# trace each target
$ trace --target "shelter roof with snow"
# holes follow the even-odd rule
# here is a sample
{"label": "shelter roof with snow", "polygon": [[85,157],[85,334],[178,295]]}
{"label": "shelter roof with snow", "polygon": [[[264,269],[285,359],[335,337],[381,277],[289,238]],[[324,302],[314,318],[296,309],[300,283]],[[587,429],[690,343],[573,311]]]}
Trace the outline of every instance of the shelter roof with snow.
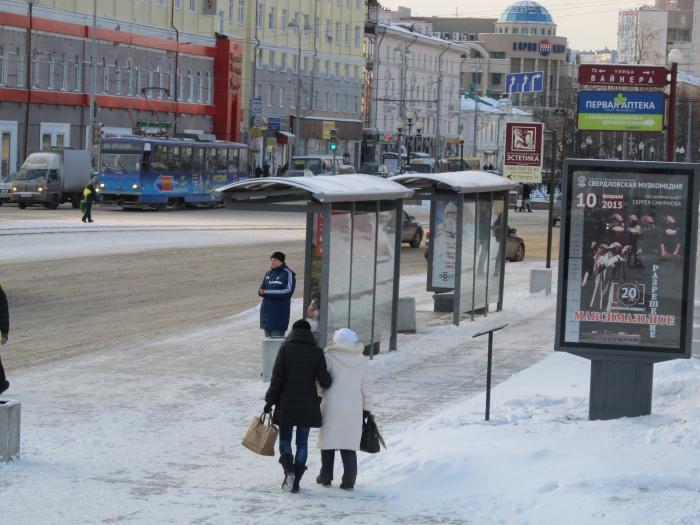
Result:
{"label": "shelter roof with snow", "polygon": [[457,193],[480,193],[506,191],[517,188],[517,184],[509,179],[491,173],[480,171],[463,171],[459,172],[437,173],[430,174],[422,173],[414,173],[395,176],[389,179],[419,192],[445,190]]}

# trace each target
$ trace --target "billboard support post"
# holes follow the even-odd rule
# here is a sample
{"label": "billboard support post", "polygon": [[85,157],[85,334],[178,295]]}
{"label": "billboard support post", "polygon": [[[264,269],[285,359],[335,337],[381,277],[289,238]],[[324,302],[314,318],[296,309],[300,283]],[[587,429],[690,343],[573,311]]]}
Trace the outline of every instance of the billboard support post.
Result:
{"label": "billboard support post", "polygon": [[551,267],[551,257],[553,230],[554,194],[556,186],[555,183],[557,146],[557,134],[555,130],[546,130],[543,132],[550,134],[552,143],[551,158],[552,165],[550,181],[549,182],[549,201],[548,224],[547,248],[546,265],[547,270]]}
{"label": "billboard support post", "polygon": [[624,417],[635,417],[651,414],[653,377],[653,362],[641,360],[620,360],[612,359],[591,359],[590,395],[589,402],[589,420],[606,420]]}

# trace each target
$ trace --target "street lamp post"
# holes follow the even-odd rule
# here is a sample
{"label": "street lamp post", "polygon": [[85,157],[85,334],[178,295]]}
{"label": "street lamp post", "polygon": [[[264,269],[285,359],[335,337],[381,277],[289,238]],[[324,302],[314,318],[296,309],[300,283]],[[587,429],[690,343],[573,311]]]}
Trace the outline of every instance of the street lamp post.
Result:
{"label": "street lamp post", "polygon": [[[295,109],[295,128],[294,132],[296,138],[295,145],[296,154],[299,154],[299,146],[301,146],[301,95],[302,87],[301,68],[302,56],[301,47],[302,29],[297,21],[296,16],[288,24],[289,27],[296,31],[298,38],[297,63],[297,83]],[[304,34],[312,28],[305,22],[303,29]]]}
{"label": "street lamp post", "polygon": [[404,123],[400,117],[395,120],[395,126],[397,130],[397,164],[398,162],[399,173],[404,173],[404,168],[402,164],[401,144],[401,140]]}
{"label": "street lamp post", "polygon": [[415,113],[412,111],[406,111],[405,116],[406,116],[407,134],[406,146],[407,148],[407,169],[410,170],[411,152],[411,130],[413,122],[415,118]]}

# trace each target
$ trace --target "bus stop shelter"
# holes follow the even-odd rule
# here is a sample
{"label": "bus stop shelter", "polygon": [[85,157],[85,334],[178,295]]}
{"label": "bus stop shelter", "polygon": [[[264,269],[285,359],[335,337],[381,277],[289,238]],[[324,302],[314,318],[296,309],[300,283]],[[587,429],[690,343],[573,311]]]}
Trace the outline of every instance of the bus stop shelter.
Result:
{"label": "bus stop shelter", "polygon": [[430,200],[430,223],[431,239],[428,256],[427,290],[437,292],[454,292],[452,309],[454,325],[459,325],[462,314],[470,313],[472,321],[476,312],[487,314],[491,303],[499,311],[502,307],[503,289],[507,234],[508,192],[517,186],[511,180],[491,173],[480,171],[462,171],[433,174],[415,173],[396,176],[390,179],[416,191],[413,198]]}
{"label": "bus stop shelter", "polygon": [[402,200],[411,196],[413,191],[393,181],[369,175],[354,175],[249,179],[218,188],[215,195],[229,208],[240,210],[306,213],[306,230],[303,305],[304,313],[313,299],[321,306],[318,327],[319,345],[324,347],[337,328],[348,327],[354,330],[370,355],[379,351],[381,341],[389,340],[389,350],[396,350],[398,309]]}

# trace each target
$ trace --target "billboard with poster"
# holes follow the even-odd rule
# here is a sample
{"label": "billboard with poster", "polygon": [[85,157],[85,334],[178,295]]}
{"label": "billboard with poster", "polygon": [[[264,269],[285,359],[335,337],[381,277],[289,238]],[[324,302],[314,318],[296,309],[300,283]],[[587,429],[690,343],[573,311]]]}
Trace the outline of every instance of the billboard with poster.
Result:
{"label": "billboard with poster", "polygon": [[580,354],[604,352],[654,356],[663,359],[690,356],[692,341],[692,311],[696,254],[697,220],[697,168],[684,164],[570,160],[565,163],[562,227],[558,300],[556,349]]}
{"label": "billboard with poster", "polygon": [[458,201],[454,199],[447,200],[441,199],[435,199],[432,204],[435,215],[434,228],[431,239],[433,254],[432,260],[431,283],[433,289],[454,289],[455,283],[455,272],[457,239]]}
{"label": "billboard with poster", "polygon": [[542,183],[543,141],[543,124],[530,122],[526,123],[516,122],[506,122],[505,148],[503,170],[503,174],[515,182],[530,183]]}

